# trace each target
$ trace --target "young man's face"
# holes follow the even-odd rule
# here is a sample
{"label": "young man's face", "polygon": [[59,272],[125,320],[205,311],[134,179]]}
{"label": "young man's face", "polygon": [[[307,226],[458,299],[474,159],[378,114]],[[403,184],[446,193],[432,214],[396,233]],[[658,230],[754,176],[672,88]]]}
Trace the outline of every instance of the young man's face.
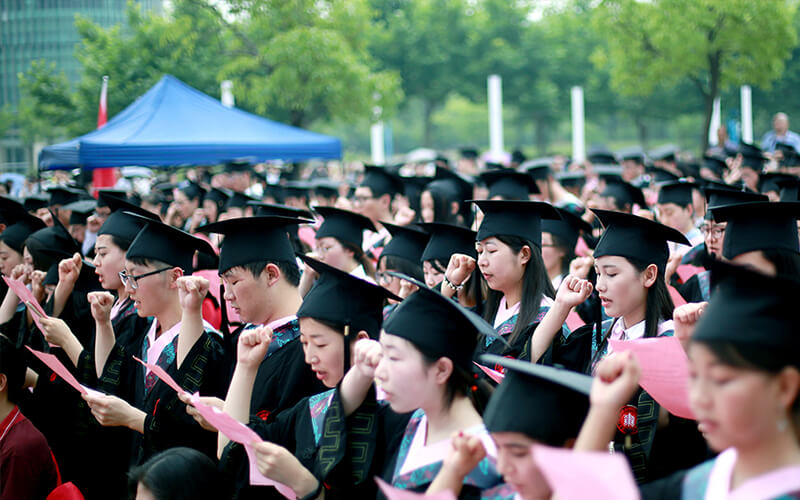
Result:
{"label": "young man's face", "polygon": [[129,277],[126,281],[125,288],[133,300],[137,310],[137,314],[141,317],[157,316],[169,302],[170,294],[177,294],[177,290],[170,275],[172,267],[161,272],[138,278],[134,280],[129,276],[141,276],[167,267],[157,267],[153,264],[141,265],[126,260],[124,272]]}
{"label": "young man's face", "polygon": [[692,219],[693,211],[690,205],[684,206],[680,206],[674,203],[665,203],[663,204],[658,204],[658,209],[659,219],[661,223],[679,231],[684,234],[688,232],[692,226]]}
{"label": "young man's face", "polygon": [[267,296],[269,285],[269,274],[265,268],[257,278],[248,270],[242,267],[234,267],[224,272],[221,276],[225,289],[224,298],[244,322],[258,324],[262,324],[269,318],[271,313]]}
{"label": "young man's face", "polygon": [[384,202],[384,197],[375,197],[370,187],[360,186],[355,190],[353,207],[355,212],[360,214],[374,221],[382,219],[384,213],[388,208]]}

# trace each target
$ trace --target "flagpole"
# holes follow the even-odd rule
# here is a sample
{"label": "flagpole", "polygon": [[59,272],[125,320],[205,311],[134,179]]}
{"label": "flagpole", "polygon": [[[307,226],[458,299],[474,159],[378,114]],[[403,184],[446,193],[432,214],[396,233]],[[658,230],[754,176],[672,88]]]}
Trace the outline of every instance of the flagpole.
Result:
{"label": "flagpole", "polygon": [[[95,194],[96,195],[98,189],[103,188],[113,187],[116,182],[114,168],[97,168],[93,170],[92,182]],[[106,125],[107,121],[107,97],[109,76],[103,76],[98,109],[97,125],[97,129],[100,129]]]}

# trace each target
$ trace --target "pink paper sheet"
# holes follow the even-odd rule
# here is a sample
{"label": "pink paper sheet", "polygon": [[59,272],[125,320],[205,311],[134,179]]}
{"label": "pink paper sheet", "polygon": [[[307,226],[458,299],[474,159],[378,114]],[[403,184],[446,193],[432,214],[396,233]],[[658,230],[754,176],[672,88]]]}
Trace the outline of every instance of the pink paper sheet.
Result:
{"label": "pink paper sheet", "polygon": [[244,445],[248,456],[251,485],[258,485],[273,486],[284,496],[288,499],[294,500],[296,496],[293,490],[287,486],[262,475],[257,467],[255,452],[253,448],[253,444],[262,442],[261,438],[251,429],[224,412],[201,402],[196,393],[192,398],[192,403],[200,414],[212,425],[232,441]]}
{"label": "pink paper sheet", "polygon": [[162,368],[158,365],[145,362],[135,356],[132,356],[135,360],[143,365],[153,372],[156,376],[179,394],[189,394],[185,390],[181,388],[179,384]]}
{"label": "pink paper sheet", "polygon": [[474,361],[474,364],[478,367],[489,377],[498,384],[502,382],[504,378],[504,374],[492,369],[478,363]]}
{"label": "pink paper sheet", "polygon": [[607,452],[582,452],[533,444],[532,453],[534,461],[547,480],[551,488],[560,500],[638,500],[640,496],[628,464],[622,454],[611,455]]}
{"label": "pink paper sheet", "polygon": [[566,323],[571,332],[585,325],[585,323],[580,316],[575,310],[571,310],[566,319]]}
{"label": "pink paper sheet", "polygon": [[[44,317],[48,316],[37,300],[35,298],[32,293],[21,281],[8,278],[3,275],[3,279],[9,287],[23,303],[29,304]],[[40,322],[39,317],[36,313],[32,313],[31,315],[36,325],[40,331],[44,333],[44,329]]]}
{"label": "pink paper sheet", "polygon": [[375,480],[381,490],[388,500],[456,500],[456,497],[453,492],[448,490],[433,494],[418,493],[402,489],[396,488],[387,483],[377,476]]}
{"label": "pink paper sheet", "polygon": [[646,391],[661,405],[671,413],[677,416],[690,419],[695,418],[689,404],[688,385],[688,358],[678,338],[663,336],[659,337],[624,341],[610,339],[610,344],[614,352],[632,351],[637,358],[641,367],[640,385]]}
{"label": "pink paper sheet", "polygon": [[683,305],[687,303],[685,299],[680,294],[677,289],[669,285],[667,287],[671,298],[672,298],[674,306],[677,307]]}
{"label": "pink paper sheet", "polygon": [[693,276],[705,270],[703,267],[694,266],[689,264],[685,264],[677,266],[676,273],[684,284],[687,281]]}
{"label": "pink paper sheet", "polygon": [[55,355],[38,351],[26,346],[29,351],[71,386],[82,394],[102,395],[102,393],[86,387],[79,383],[77,379],[73,375],[58,359]]}

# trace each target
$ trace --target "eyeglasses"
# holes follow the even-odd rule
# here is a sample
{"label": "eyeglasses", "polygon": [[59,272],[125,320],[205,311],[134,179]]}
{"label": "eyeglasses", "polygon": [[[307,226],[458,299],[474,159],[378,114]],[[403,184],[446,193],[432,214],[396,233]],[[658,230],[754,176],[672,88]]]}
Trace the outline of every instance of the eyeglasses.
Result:
{"label": "eyeglasses", "polygon": [[725,226],[702,226],[701,231],[705,237],[709,237],[709,236],[713,239],[719,239],[724,236]]}
{"label": "eyeglasses", "polygon": [[376,197],[363,195],[358,195],[353,197],[353,201],[356,202],[360,203],[364,203],[375,198]]}
{"label": "eyeglasses", "polygon": [[383,285],[388,285],[392,281],[394,277],[385,272],[379,271],[378,270],[375,274],[375,278],[378,284]]}
{"label": "eyeglasses", "polygon": [[125,271],[121,271],[118,273],[123,285],[126,286],[130,284],[131,288],[135,290],[138,289],[138,280],[143,278],[149,276],[161,273],[173,268],[171,267],[166,267],[164,268],[149,272],[139,275],[128,275]]}

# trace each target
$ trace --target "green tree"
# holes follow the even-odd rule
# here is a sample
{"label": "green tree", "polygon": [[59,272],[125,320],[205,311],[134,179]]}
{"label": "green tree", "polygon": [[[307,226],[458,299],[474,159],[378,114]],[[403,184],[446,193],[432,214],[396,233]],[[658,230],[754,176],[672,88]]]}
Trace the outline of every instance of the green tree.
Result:
{"label": "green tree", "polygon": [[701,139],[703,149],[707,148],[707,133],[711,118],[713,102],[720,92],[730,86],[744,84],[767,85],[781,74],[784,62],[798,40],[792,24],[796,3],[788,0],[730,0],[723,2],[715,0],[655,0],[651,2],[639,2],[635,0],[605,0],[597,9],[594,28],[605,37],[606,44],[595,53],[594,61],[597,68],[607,68],[611,75],[611,86],[623,95],[648,96],[658,89],[667,89],[688,78],[703,98],[705,119]]}
{"label": "green tree", "polygon": [[20,76],[20,85],[21,97],[16,119],[22,140],[27,145],[32,145],[37,141],[51,141],[67,135],[73,119],[76,108],[66,75],[62,72],[57,71],[55,64],[42,61],[34,61],[29,71]]}

